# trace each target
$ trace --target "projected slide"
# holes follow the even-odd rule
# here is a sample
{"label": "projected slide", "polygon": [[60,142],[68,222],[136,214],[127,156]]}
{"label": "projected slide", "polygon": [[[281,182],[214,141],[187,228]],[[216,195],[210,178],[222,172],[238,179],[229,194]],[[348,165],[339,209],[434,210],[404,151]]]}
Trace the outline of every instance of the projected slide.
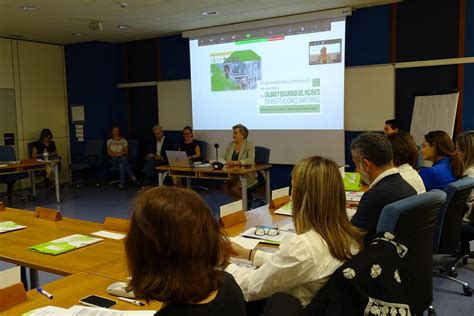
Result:
{"label": "projected slide", "polygon": [[337,130],[343,129],[344,71],[344,47],[345,19],[304,22],[297,25],[288,25],[231,34],[220,34],[190,40],[193,123],[194,129],[205,130],[219,130],[228,129],[236,123],[243,123],[251,129],[276,130],[292,129]]}

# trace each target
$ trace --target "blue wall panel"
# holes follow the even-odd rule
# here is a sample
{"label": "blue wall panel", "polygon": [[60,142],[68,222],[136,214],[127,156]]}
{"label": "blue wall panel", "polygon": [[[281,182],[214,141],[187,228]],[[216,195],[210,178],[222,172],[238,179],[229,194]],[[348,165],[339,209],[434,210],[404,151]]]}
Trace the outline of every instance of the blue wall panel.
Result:
{"label": "blue wall panel", "polygon": [[474,64],[465,64],[464,69],[465,69],[464,78],[464,92],[463,113],[463,130],[474,130]]}
{"label": "blue wall panel", "polygon": [[190,79],[190,65],[189,44],[189,40],[181,37],[181,35],[177,35],[175,36],[171,36],[159,38],[159,48],[161,80],[169,80]]}
{"label": "blue wall panel", "polygon": [[354,66],[376,64],[385,64],[390,62],[390,5],[379,6],[355,10],[352,16],[347,17],[346,32],[346,56],[345,60],[346,66]]}
{"label": "blue wall panel", "polygon": [[[120,45],[98,42],[85,43],[65,45],[66,78],[67,82],[68,105],[85,104],[85,122],[84,127],[85,139],[106,138],[110,127],[115,124],[120,125],[123,135],[128,136],[128,111],[124,91],[117,88],[117,84],[122,81],[123,70],[122,63],[122,53]],[[75,134],[74,125],[70,123],[71,149],[72,154],[79,154],[83,152],[84,144],[78,143]]]}

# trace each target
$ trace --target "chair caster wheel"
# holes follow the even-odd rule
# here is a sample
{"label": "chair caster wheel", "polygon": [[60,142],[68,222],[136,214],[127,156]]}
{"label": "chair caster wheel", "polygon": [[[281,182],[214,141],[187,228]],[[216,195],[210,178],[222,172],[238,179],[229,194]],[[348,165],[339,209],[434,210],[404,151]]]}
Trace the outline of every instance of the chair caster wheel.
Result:
{"label": "chair caster wheel", "polygon": [[437,316],[436,312],[433,306],[429,306],[428,311],[428,316]]}
{"label": "chair caster wheel", "polygon": [[452,277],[457,278],[458,274],[456,271],[450,271],[449,270],[448,275]]}
{"label": "chair caster wheel", "polygon": [[468,286],[463,286],[463,290],[466,296],[472,296],[473,292],[473,290]]}

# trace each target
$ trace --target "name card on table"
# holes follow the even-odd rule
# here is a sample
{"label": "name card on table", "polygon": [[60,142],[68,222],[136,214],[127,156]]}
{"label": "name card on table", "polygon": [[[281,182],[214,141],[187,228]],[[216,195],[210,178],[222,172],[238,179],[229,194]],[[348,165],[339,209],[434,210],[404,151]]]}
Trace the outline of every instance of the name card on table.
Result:
{"label": "name card on table", "polygon": [[4,202],[0,201],[0,211],[6,211],[5,204]]}
{"label": "name card on table", "polygon": [[104,229],[114,231],[126,233],[128,233],[130,226],[130,220],[126,219],[110,217],[106,217],[104,223]]}
{"label": "name card on table", "polygon": [[26,293],[23,285],[20,279],[20,267],[19,266],[0,272],[0,311],[5,310],[15,305],[19,304],[23,302],[27,299]]}
{"label": "name card on table", "polygon": [[225,228],[231,227],[238,224],[243,223],[247,221],[247,219],[243,211],[242,200],[240,200],[235,202],[220,206],[220,220],[222,224]]}
{"label": "name card on table", "polygon": [[53,221],[57,221],[62,220],[62,217],[60,212],[56,210],[48,208],[40,207],[36,207],[35,212],[35,217],[42,219]]}
{"label": "name card on table", "polygon": [[275,210],[280,208],[286,204],[290,201],[289,191],[289,187],[286,187],[275,190],[272,191],[272,200],[270,204],[270,210]]}

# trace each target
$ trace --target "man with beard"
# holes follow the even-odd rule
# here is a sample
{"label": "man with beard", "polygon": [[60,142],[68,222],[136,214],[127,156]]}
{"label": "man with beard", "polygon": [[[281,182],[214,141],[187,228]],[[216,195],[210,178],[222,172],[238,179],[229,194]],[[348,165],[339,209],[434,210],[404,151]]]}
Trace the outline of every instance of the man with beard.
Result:
{"label": "man with beard", "polygon": [[351,220],[354,225],[367,231],[365,241],[370,240],[371,235],[375,233],[379,218],[382,211],[385,206],[391,203],[417,194],[416,190],[402,178],[397,169],[393,164],[393,152],[391,144],[384,135],[375,133],[365,133],[355,139],[350,146],[352,158],[361,177],[369,186],[368,191],[364,193],[361,199],[356,213]]}

